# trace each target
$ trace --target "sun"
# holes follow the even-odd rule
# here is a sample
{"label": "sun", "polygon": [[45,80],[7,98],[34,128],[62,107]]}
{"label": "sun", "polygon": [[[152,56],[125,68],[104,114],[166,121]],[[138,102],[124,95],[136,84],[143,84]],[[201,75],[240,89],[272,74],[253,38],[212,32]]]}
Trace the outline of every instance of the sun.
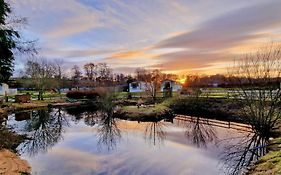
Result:
{"label": "sun", "polygon": [[186,82],[186,78],[181,78],[180,80],[179,78],[179,82],[182,84],[184,84]]}

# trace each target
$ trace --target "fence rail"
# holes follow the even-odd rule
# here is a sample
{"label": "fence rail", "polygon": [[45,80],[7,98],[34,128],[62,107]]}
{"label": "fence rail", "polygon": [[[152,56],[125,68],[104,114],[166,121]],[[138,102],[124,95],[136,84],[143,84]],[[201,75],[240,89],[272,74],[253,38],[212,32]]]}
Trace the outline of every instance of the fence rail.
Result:
{"label": "fence rail", "polygon": [[206,119],[200,118],[197,121],[198,117],[194,117],[183,115],[178,115],[174,118],[177,120],[191,122],[196,123],[194,122],[198,122],[200,124],[204,124],[219,127],[229,129],[233,129],[241,131],[249,132],[253,132],[252,129],[252,127],[250,125],[244,124],[233,122],[222,121],[211,119]]}

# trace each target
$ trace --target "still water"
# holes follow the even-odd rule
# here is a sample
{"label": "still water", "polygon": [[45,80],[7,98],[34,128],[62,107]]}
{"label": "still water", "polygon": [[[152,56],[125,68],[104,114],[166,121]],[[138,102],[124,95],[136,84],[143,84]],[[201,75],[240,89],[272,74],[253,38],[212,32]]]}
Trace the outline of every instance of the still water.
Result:
{"label": "still water", "polygon": [[37,175],[101,174],[118,174],[123,175],[135,174],[172,175],[176,174],[189,175],[199,175],[206,174],[210,175],[240,173],[242,168],[248,165],[250,161],[254,159],[253,148],[259,144],[255,141],[260,140],[246,128],[234,127],[236,129],[229,129],[228,126],[215,121],[210,122],[204,119],[189,117],[176,117],[175,119],[167,121],[163,120],[159,121],[128,121],[115,118],[98,111],[75,112],[75,109],[51,109],[47,110],[40,110],[23,113],[13,114],[8,117],[7,126],[11,128],[18,133],[26,134],[29,138],[17,148],[22,158],[28,161],[32,169],[32,174]]}

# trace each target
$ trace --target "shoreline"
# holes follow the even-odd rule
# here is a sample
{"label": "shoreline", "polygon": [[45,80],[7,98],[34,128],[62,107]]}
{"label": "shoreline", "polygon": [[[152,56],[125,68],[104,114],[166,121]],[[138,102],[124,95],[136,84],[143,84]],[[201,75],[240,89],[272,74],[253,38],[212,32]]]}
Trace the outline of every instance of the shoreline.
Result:
{"label": "shoreline", "polygon": [[18,175],[19,174],[30,174],[31,170],[31,168],[27,161],[26,160],[22,160],[17,154],[10,151],[11,150],[4,149],[2,150],[0,150],[0,174]]}
{"label": "shoreline", "polygon": [[[201,107],[202,102],[199,101],[199,103],[193,101],[188,103],[179,103],[179,105],[173,101],[169,103],[161,103],[159,104],[142,106],[139,108],[132,102],[126,105],[117,108],[115,112],[114,117],[126,120],[139,121],[143,121],[152,120],[158,121],[166,118],[169,119],[175,116],[173,112],[179,113],[189,113],[191,109],[203,109],[204,113],[212,114],[213,109],[218,109],[217,106],[221,109],[232,109],[230,113],[234,114],[233,110],[237,110],[237,106],[229,108],[226,103],[223,103],[219,100],[212,100],[211,105]],[[12,112],[20,112],[25,110],[29,110],[41,108],[52,107],[79,107],[88,104],[82,101],[72,102],[66,102],[65,100],[51,101],[45,100],[47,101],[34,101],[30,103],[8,103],[6,108],[0,108],[0,118]],[[278,167],[276,172],[281,173],[281,158],[279,158],[281,155],[281,138],[275,138],[279,140],[280,144],[279,145],[278,150],[269,149],[269,152],[262,157],[252,166],[248,167],[250,170],[247,174],[262,174],[267,173],[265,167],[272,166],[272,161],[277,161],[276,166]],[[224,115],[214,119],[222,120],[230,120],[234,118],[224,118]],[[190,115],[199,116],[203,118],[210,118],[204,115],[190,113]],[[183,107],[184,111],[180,111],[177,109],[175,109],[175,105],[178,107]],[[235,122],[242,123],[237,117]],[[0,175],[2,168],[0,163],[0,165]],[[221,106],[219,104],[223,104],[227,106]],[[222,110],[221,112],[223,113],[226,111]],[[206,101],[210,102],[210,100]],[[190,107],[190,109],[186,108]],[[0,158],[1,160],[1,153]]]}
{"label": "shoreline", "polygon": [[173,116],[175,116],[173,112],[169,107],[159,104],[155,105],[142,106],[138,108],[137,106],[125,106],[121,107],[115,111],[114,116],[115,117],[121,119],[133,121],[158,121],[162,119],[170,119],[175,117]]}
{"label": "shoreline", "polygon": [[268,147],[268,153],[258,159],[253,165],[249,167],[249,172],[248,170],[247,174],[252,175],[266,175],[277,174],[281,174],[281,137],[277,138],[276,138],[271,141],[270,142],[271,146]]}
{"label": "shoreline", "polygon": [[3,108],[0,108],[0,117],[4,115],[6,115],[13,112],[19,112],[27,110],[38,109],[38,108],[55,107],[62,107],[75,106],[79,106],[83,104],[84,103],[79,101],[77,102],[56,101],[49,101],[45,100],[47,101],[33,101],[29,103],[9,103],[4,105],[8,105],[7,106]]}

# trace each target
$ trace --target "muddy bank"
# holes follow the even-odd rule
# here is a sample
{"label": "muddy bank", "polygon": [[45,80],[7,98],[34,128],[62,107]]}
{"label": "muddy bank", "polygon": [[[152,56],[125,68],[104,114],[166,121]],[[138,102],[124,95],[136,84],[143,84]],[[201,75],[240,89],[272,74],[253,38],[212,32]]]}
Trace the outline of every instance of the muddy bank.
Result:
{"label": "muddy bank", "polygon": [[0,174],[14,175],[25,174],[29,174],[31,171],[31,169],[27,161],[20,159],[19,156],[12,152],[6,149],[2,149],[4,150],[0,150]]}

